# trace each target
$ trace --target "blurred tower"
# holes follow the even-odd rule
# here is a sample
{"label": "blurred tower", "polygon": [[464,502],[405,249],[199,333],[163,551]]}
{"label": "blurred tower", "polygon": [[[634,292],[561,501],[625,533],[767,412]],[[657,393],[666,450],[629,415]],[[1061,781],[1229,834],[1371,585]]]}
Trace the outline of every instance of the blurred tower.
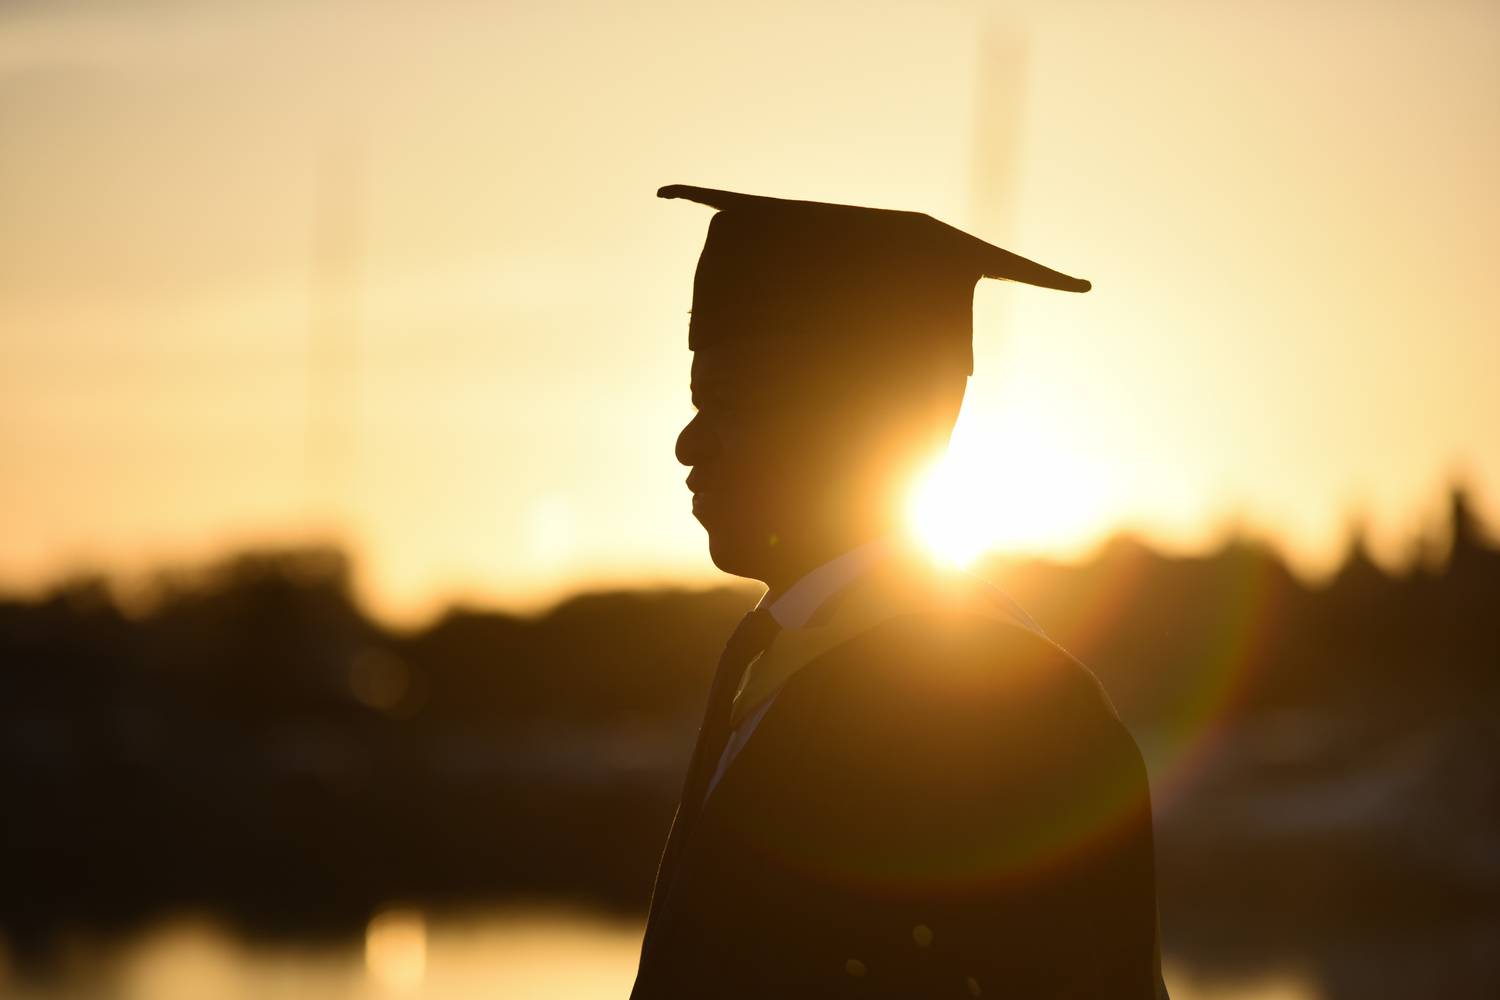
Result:
{"label": "blurred tower", "polygon": [[[970,187],[971,208],[976,234],[1002,246],[1013,246],[1019,220],[1017,200],[1022,127],[1026,102],[1027,46],[1020,30],[987,21],[978,38]],[[1009,296],[1001,295],[985,298],[984,317],[992,321],[975,327],[976,350],[986,328],[1004,325]]]}
{"label": "blurred tower", "polygon": [[319,533],[340,533],[349,512],[350,486],[353,464],[360,284],[364,231],[364,147],[357,137],[346,133],[326,144],[318,166],[313,214],[312,281],[309,331],[305,455],[309,524]]}
{"label": "blurred tower", "polygon": [[1017,30],[1000,26],[991,20],[980,32],[977,67],[971,191],[975,231],[985,238],[1006,245],[1013,238],[1018,220],[1015,203],[1019,177],[1020,145],[1026,101],[1027,48],[1024,36]]}

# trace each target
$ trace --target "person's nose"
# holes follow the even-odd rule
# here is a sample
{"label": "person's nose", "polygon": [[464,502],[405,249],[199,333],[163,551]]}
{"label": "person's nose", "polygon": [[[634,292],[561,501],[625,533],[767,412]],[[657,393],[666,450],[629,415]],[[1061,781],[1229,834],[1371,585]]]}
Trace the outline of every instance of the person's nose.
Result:
{"label": "person's nose", "polygon": [[703,423],[701,414],[694,416],[684,427],[678,436],[675,447],[675,454],[678,462],[686,466],[693,466],[703,463],[712,452],[712,436]]}

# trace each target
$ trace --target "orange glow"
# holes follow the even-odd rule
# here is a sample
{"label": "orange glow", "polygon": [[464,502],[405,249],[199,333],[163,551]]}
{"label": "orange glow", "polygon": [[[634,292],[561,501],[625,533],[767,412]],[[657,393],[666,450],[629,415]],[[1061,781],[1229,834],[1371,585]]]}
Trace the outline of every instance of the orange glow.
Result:
{"label": "orange glow", "polygon": [[28,589],[75,568],[130,569],[205,555],[242,541],[292,541],[331,531],[358,550],[362,587],[378,612],[410,621],[454,596],[533,607],[579,586],[716,580],[671,447],[688,409],[685,317],[705,219],[657,203],[655,188],[674,182],[921,211],[1095,282],[1085,297],[984,282],[977,294],[973,409],[916,520],[933,545],[962,560],[991,545],[1066,555],[1124,525],[1180,548],[1209,540],[1228,517],[1241,517],[1313,571],[1337,559],[1351,505],[1365,513],[1375,556],[1398,563],[1460,462],[1491,520],[1500,515],[1500,340],[1494,334],[1500,152],[1500,7],[1490,3],[1318,5],[1016,3],[812,5],[770,0],[751,11],[580,5],[123,4],[0,7],[0,70],[7,82],[6,152],[0,166],[0,514],[0,589]]}

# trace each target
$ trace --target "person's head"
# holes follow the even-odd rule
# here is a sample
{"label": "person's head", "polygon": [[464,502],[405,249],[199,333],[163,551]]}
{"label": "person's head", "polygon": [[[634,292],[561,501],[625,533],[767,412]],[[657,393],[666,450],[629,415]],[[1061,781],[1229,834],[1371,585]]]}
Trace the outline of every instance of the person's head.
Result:
{"label": "person's head", "polygon": [[1074,291],[1086,290],[1089,283],[1055,272],[916,213],[777,199],[674,185],[657,192],[661,197],[686,197],[716,208],[695,277],[689,339],[693,401],[698,412],[677,439],[677,458],[694,469],[687,480],[716,565],[732,574],[779,583],[850,546],[900,529],[915,474],[946,447],[972,368],[972,294],[980,276],[1004,277]]}

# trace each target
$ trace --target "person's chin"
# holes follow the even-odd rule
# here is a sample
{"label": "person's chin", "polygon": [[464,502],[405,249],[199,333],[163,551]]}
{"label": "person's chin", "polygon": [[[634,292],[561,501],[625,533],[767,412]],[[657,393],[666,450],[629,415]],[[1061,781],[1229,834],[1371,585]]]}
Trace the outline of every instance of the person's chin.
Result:
{"label": "person's chin", "polygon": [[753,579],[760,579],[760,566],[763,561],[759,551],[761,547],[755,544],[756,533],[743,527],[707,519],[700,515],[699,519],[707,532],[710,557],[716,567],[729,574]]}

